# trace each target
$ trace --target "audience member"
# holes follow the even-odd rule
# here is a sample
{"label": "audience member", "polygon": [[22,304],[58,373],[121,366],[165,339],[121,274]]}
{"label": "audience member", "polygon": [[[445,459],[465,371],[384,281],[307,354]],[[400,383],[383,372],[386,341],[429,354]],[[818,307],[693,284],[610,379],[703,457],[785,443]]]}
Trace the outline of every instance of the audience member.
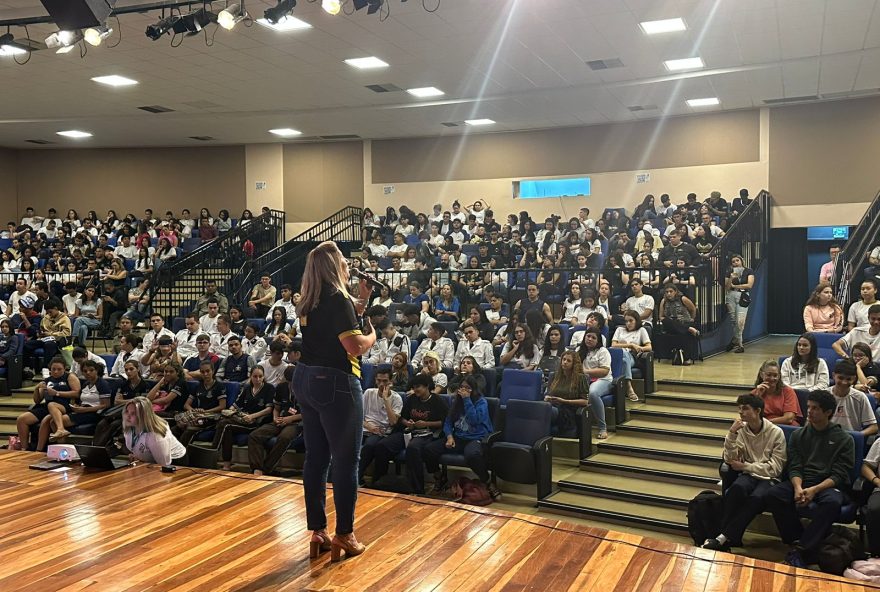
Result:
{"label": "audience member", "polygon": [[153,410],[155,403],[151,404],[150,400],[142,396],[138,396],[126,403],[123,412],[123,431],[126,447],[130,452],[130,459],[164,466],[171,465],[174,460],[178,460],[184,457],[186,453],[185,447],[174,437],[168,424],[164,419],[156,415]]}
{"label": "audience member", "polygon": [[854,431],[861,431],[865,437],[876,434],[878,430],[877,420],[867,395],[859,390],[853,388],[857,378],[857,373],[855,364],[852,360],[846,359],[837,362],[834,369],[834,385],[831,390],[836,403],[836,409],[831,418],[831,422],[842,426],[845,430]]}
{"label": "audience member", "polygon": [[760,366],[755,382],[755,387],[750,394],[760,397],[764,402],[763,416],[771,422],[776,424],[791,425],[798,425],[797,419],[803,416],[795,391],[781,380],[779,363],[775,360],[767,360]]}
{"label": "audience member", "polygon": [[804,333],[797,339],[792,355],[784,360],[781,367],[781,377],[783,383],[798,391],[828,390],[830,382],[829,370],[826,361],[818,356],[816,338],[810,333]]}
{"label": "audience member", "polygon": [[[231,407],[217,423],[212,447],[221,451],[220,469],[228,471],[231,467],[232,452],[235,436],[241,434],[249,434],[271,419],[273,411],[273,401],[276,387],[268,382],[262,366],[256,366],[251,370],[249,382],[244,385],[240,393]],[[283,371],[279,384],[283,381]]]}
{"label": "audience member", "polygon": [[[294,441],[302,434],[302,417],[290,387],[290,382],[293,375],[293,366],[289,366],[285,371],[285,381],[279,384],[274,391],[272,421],[264,424],[248,434],[248,453],[250,469],[254,475],[273,474],[283,455]],[[266,449],[268,442],[274,438],[275,442],[267,454]]]}
{"label": "audience member", "polygon": [[590,409],[596,420],[598,431],[598,439],[604,439],[608,437],[604,403],[601,397],[610,394],[613,382],[613,376],[611,370],[611,359],[610,352],[601,345],[601,334],[596,328],[587,328],[583,340],[577,351],[583,367],[583,373],[591,379],[589,390]]}
{"label": "audience member", "polygon": [[391,389],[391,371],[381,367],[375,374],[376,387],[366,389],[363,393],[363,406],[364,410],[363,429],[363,435],[358,476],[358,482],[363,485],[364,472],[373,460],[376,447],[383,438],[388,435],[398,422],[403,405],[401,395]]}
{"label": "audience member", "polygon": [[843,329],[843,310],[834,297],[832,286],[827,282],[820,282],[813,291],[807,301],[803,311],[804,326],[806,332],[823,333],[827,332],[838,333]]}

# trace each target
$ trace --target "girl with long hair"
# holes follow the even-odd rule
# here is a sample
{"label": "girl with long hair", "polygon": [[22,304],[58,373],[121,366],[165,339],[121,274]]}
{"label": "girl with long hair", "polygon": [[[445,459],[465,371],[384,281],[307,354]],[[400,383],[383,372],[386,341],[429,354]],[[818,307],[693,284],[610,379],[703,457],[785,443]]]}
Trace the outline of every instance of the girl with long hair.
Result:
{"label": "girl with long hair", "polygon": [[783,383],[798,391],[828,390],[830,386],[830,380],[829,369],[824,359],[818,357],[818,351],[816,339],[810,332],[801,335],[796,342],[792,355],[783,361],[780,372]]}
{"label": "girl with long hair", "polygon": [[583,367],[583,371],[592,381],[589,387],[589,398],[591,411],[596,419],[599,432],[598,439],[607,439],[608,435],[604,403],[601,397],[611,393],[613,378],[611,370],[611,356],[607,349],[601,345],[602,334],[595,328],[588,328],[585,332],[583,340],[577,350],[578,355]]}
{"label": "girl with long hair", "polygon": [[624,372],[623,377],[627,383],[629,401],[639,401],[638,396],[632,385],[632,369],[636,363],[636,359],[638,355],[652,350],[650,338],[642,323],[640,315],[635,310],[628,310],[623,313],[624,325],[617,327],[611,341],[613,347],[621,348],[623,352]]}
{"label": "girl with long hair", "polygon": [[827,282],[819,282],[807,301],[803,311],[803,319],[806,332],[819,333],[829,332],[838,333],[842,331],[844,317],[842,308],[836,300],[831,284]]}
{"label": "girl with long hair", "polygon": [[561,357],[558,369],[548,387],[544,399],[552,405],[557,411],[555,422],[560,437],[572,438],[577,436],[577,428],[576,413],[578,408],[589,405],[589,378],[583,372],[583,366],[576,352],[572,351],[565,351]]}
{"label": "girl with long hair", "polygon": [[[365,546],[358,542],[353,532],[358,481],[358,469],[364,416],[359,357],[368,352],[375,342],[375,333],[369,319],[359,322],[371,290],[365,281],[360,282],[358,299],[352,298],[347,289],[349,274],[348,263],[334,241],[324,241],[308,254],[301,284],[301,300],[297,307],[303,338],[301,358],[295,369],[292,385],[302,412],[306,454],[303,478],[308,529],[312,531],[309,554],[316,558],[322,551],[331,550],[331,560],[339,560],[343,551],[348,557],[364,553]],[[331,539],[328,533],[325,509],[326,485],[331,456],[336,514],[336,535]]]}
{"label": "girl with long hair", "polygon": [[473,356],[467,355],[461,359],[453,377],[449,380],[448,389],[449,394],[456,394],[459,386],[467,377],[472,377],[475,381],[477,391],[482,395],[486,395],[486,380],[481,367],[477,361]]}
{"label": "girl with long hair", "polygon": [[409,356],[408,352],[398,352],[392,357],[391,366],[391,386],[393,391],[402,393],[408,390],[411,379],[409,367]]}
{"label": "girl with long hair", "polygon": [[782,380],[779,364],[776,360],[767,360],[759,368],[755,382],[755,387],[750,393],[760,397],[764,400],[764,417],[773,423],[785,425],[797,425],[797,418],[803,416],[795,391]]}
{"label": "girl with long hair", "polygon": [[185,447],[174,437],[168,424],[165,420],[154,413],[151,401],[147,397],[139,396],[128,402],[123,410],[122,419],[122,425],[126,448],[130,451],[130,459],[167,466],[174,460],[182,458],[186,453]]}
{"label": "girl with long hair", "polygon": [[508,339],[503,348],[500,357],[500,362],[501,366],[521,369],[526,370],[534,370],[540,361],[541,355],[530,330],[527,325],[520,323],[515,328],[513,332],[509,334]]}

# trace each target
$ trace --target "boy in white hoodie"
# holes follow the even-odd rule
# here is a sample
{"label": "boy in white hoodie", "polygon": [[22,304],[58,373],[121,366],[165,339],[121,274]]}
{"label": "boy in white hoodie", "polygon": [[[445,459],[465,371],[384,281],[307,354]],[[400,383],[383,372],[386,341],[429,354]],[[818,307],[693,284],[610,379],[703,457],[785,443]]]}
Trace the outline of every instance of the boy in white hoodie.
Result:
{"label": "boy in white hoodie", "polygon": [[729,551],[731,546],[741,546],[744,532],[753,519],[764,510],[766,494],[778,480],[785,466],[787,455],[785,438],[781,428],[763,417],[764,401],[759,397],[748,394],[738,397],[739,417],[731,426],[724,442],[723,459],[731,469],[725,478],[724,509],[721,533],[715,538],[707,539],[702,547],[707,549]]}

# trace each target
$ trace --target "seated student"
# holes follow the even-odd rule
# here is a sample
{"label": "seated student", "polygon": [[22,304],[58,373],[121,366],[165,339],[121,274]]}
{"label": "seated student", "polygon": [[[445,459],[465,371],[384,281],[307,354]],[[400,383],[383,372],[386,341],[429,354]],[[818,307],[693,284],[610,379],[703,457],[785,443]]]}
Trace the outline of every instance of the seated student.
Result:
{"label": "seated student", "polygon": [[387,321],[375,327],[378,333],[382,335],[374,344],[366,355],[365,362],[375,364],[389,364],[396,353],[403,352],[408,354],[411,350],[410,343],[410,339],[406,336],[399,333],[396,326]]}
{"label": "seated student", "polygon": [[[174,337],[174,341],[178,355],[184,360],[193,355],[196,355],[198,351],[196,347],[196,339],[201,332],[198,323],[198,317],[192,313],[185,316],[185,328],[178,332]],[[146,351],[150,348],[144,347],[143,349]]]}
{"label": "seated student", "polygon": [[[495,326],[488,320],[486,312],[479,306],[471,306],[468,315],[459,325],[458,331],[463,334],[466,327],[471,326],[476,327],[481,338],[487,341],[491,341],[500,330],[496,330]],[[512,318],[512,322],[519,317],[519,313],[515,312]]]}
{"label": "seated student", "polygon": [[80,382],[80,391],[78,401],[74,401],[62,403],[54,401],[48,403],[49,416],[42,420],[38,436],[37,452],[45,451],[48,441],[59,441],[69,436],[70,432],[66,429],[73,426],[98,423],[102,411],[110,406],[111,389],[107,382],[99,376],[97,364],[90,360],[84,360],[82,364],[83,378]]}
{"label": "seated student", "polygon": [[242,351],[251,356],[258,364],[264,359],[268,346],[264,338],[260,337],[256,325],[247,324],[244,330],[244,337],[242,340]]}
{"label": "seated student", "polygon": [[832,347],[837,354],[843,358],[849,358],[852,347],[855,343],[865,343],[871,348],[872,354],[872,359],[876,362],[880,362],[880,304],[873,304],[867,310],[868,324],[854,327],[845,335],[834,343]]}
{"label": "seated student", "polygon": [[506,367],[527,370],[534,370],[540,362],[541,355],[537,345],[527,325],[521,323],[516,326],[513,332],[509,337],[502,350],[500,356],[500,365]]}
{"label": "seated student", "polygon": [[205,333],[202,333],[196,337],[196,343],[197,353],[183,361],[183,366],[186,380],[199,380],[201,377],[201,361],[208,360],[213,364],[215,372],[219,369],[220,361],[220,357],[210,351],[211,343],[211,336]]}
{"label": "seated student", "polygon": [[187,388],[184,370],[179,364],[173,362],[164,366],[162,375],[156,383],[150,390],[147,396],[153,405],[153,411],[165,417],[172,417],[177,413],[181,412],[187,399]]}
{"label": "seated student", "polygon": [[447,283],[441,286],[439,294],[434,300],[434,308],[438,321],[458,321],[462,311],[462,307],[458,297],[454,295],[451,285]]}
{"label": "seated student", "polygon": [[217,323],[217,332],[211,335],[211,342],[210,351],[222,359],[229,355],[229,341],[234,338],[240,338],[231,329],[231,320],[229,316],[225,314],[221,314],[218,318]]}
{"label": "seated student", "polygon": [[653,321],[653,311],[655,304],[653,297],[643,292],[644,282],[639,278],[632,278],[629,283],[632,294],[621,306],[621,312],[632,311],[636,312],[639,316],[642,326],[647,330],[651,329]]}
{"label": "seated student", "polygon": [[723,459],[730,469],[724,475],[724,509],[721,532],[717,537],[708,539],[703,543],[702,548],[725,551],[729,551],[731,546],[742,546],[742,536],[753,519],[763,511],[767,493],[781,475],[787,458],[786,444],[783,430],[763,417],[764,401],[755,395],[742,395],[737,398],[739,418],[734,421],[725,437]]}
{"label": "seated student", "polygon": [[559,366],[547,388],[544,400],[550,403],[553,407],[553,419],[557,429],[559,437],[568,438],[577,437],[577,429],[576,412],[579,407],[589,406],[589,377],[583,373],[583,366],[576,352],[568,350],[562,354]]}
{"label": "seated student", "polygon": [[834,297],[832,285],[827,282],[820,282],[812,292],[803,310],[803,319],[806,332],[826,332],[837,333],[841,332],[843,325],[843,310]]}
{"label": "seated student", "polygon": [[251,370],[257,363],[252,357],[242,352],[242,343],[240,338],[236,335],[232,335],[227,341],[228,356],[223,359],[217,374],[218,378],[228,382],[243,382],[247,380]]}
{"label": "seated student", "polygon": [[181,365],[181,359],[177,352],[174,342],[168,337],[162,337],[154,342],[150,350],[145,354],[141,360],[141,364],[148,369],[148,378],[151,380],[160,380],[164,375],[164,369],[170,364]]}
{"label": "seated student", "polygon": [[199,318],[199,327],[201,332],[210,335],[217,332],[217,321],[219,317],[219,302],[214,298],[208,299],[208,312],[200,317]]}
{"label": "seated student", "polygon": [[[123,368],[125,379],[117,389],[111,405],[123,407],[116,413],[105,412],[104,416],[97,424],[94,435],[92,445],[99,446],[112,447],[113,453],[117,450],[112,441],[121,434],[122,426],[122,410],[126,402],[138,396],[147,395],[147,385],[141,375],[141,366],[136,360],[130,359],[124,363]],[[113,411],[112,407],[109,411]]]}
{"label": "seated student", "polygon": [[64,358],[56,357],[49,362],[49,375],[35,386],[33,393],[34,404],[31,409],[19,415],[16,421],[19,443],[14,449],[27,449],[30,438],[30,427],[41,423],[49,415],[49,403],[56,402],[67,408],[73,400],[78,399],[81,386],[79,380],[74,374],[67,372]]}
{"label": "seated student", "polygon": [[[40,328],[34,339],[27,340],[24,344],[23,356],[25,363],[36,371],[42,368],[45,362],[52,360],[59,351],[70,343],[72,330],[70,320],[66,315],[61,312],[61,303],[56,298],[51,298],[45,301],[44,307],[45,313],[40,323]],[[38,349],[43,349],[44,353],[41,358],[35,354]],[[25,297],[18,303],[20,307],[24,306]]]}
{"label": "seated student", "polygon": [[880,555],[880,475],[880,439],[876,439],[872,445],[861,467],[861,475],[869,484],[870,497],[868,498],[865,516],[869,554],[874,557]]}
{"label": "seated student", "polygon": [[564,341],[563,330],[557,323],[549,327],[542,343],[538,343],[543,362],[546,358],[559,358],[566,349],[566,345]]}
{"label": "seated student", "polygon": [[423,339],[432,325],[437,321],[427,313],[420,311],[416,304],[406,305],[403,309],[401,322],[397,324],[399,333],[407,337],[411,340]]}
{"label": "seated student", "polygon": [[610,393],[613,383],[613,376],[611,370],[611,359],[610,352],[601,345],[601,335],[597,329],[589,328],[585,333],[583,341],[577,350],[578,355],[582,362],[584,374],[592,380],[589,389],[590,409],[597,421],[598,433],[598,439],[607,439],[608,435],[604,404],[601,397]]}
{"label": "seated student", "polygon": [[407,391],[412,377],[410,371],[407,354],[403,352],[399,352],[392,357],[391,368],[391,378],[392,390],[396,392],[403,393]]}
{"label": "seated student", "polygon": [[155,313],[150,316],[150,330],[146,332],[143,338],[143,346],[146,351],[152,348],[153,343],[162,337],[175,338],[175,334],[164,326],[164,319],[160,314]]}
{"label": "seated student", "polygon": [[[586,319],[586,329],[594,328],[600,332],[601,345],[607,347],[607,341],[605,337],[602,333],[605,331],[606,323],[605,317],[598,312],[593,312],[588,315]],[[578,330],[573,333],[569,344],[569,348],[577,349],[583,340],[585,330]]]}
{"label": "seated student", "polygon": [[24,338],[12,330],[12,325],[9,319],[3,318],[0,322],[0,368],[6,367],[12,358],[17,355],[19,345]]}
{"label": "seated student", "polygon": [[784,359],[781,368],[781,375],[783,383],[798,391],[828,390],[830,382],[829,372],[826,361],[818,357],[816,338],[811,333],[804,333],[798,338],[791,357]]}
{"label": "seated student", "polygon": [[841,360],[836,363],[834,370],[834,377],[835,383],[831,390],[836,402],[836,409],[831,418],[831,422],[842,426],[845,430],[861,431],[865,437],[878,433],[877,419],[866,394],[852,387],[856,381],[857,375],[855,364],[852,360]]}
{"label": "seated student", "polygon": [[872,361],[870,348],[867,344],[861,343],[855,343],[852,348],[852,354],[851,358],[856,366],[857,378],[857,382],[853,387],[875,399],[880,399],[880,392],[878,392],[878,377],[880,377],[880,365]]}
{"label": "seated student", "polygon": [[469,355],[465,355],[460,361],[453,376],[448,380],[447,392],[454,395],[457,392],[460,385],[468,376],[472,377],[475,381],[477,391],[482,395],[487,396],[486,385],[486,379],[479,364],[473,356]]}
{"label": "seated student", "polygon": [[508,314],[505,308],[503,297],[498,294],[492,294],[489,298],[490,309],[485,311],[486,317],[493,327],[499,327],[504,324],[508,323]]}
{"label": "seated student", "polygon": [[123,421],[122,425],[126,448],[130,451],[130,458],[144,462],[158,464],[164,466],[170,465],[175,460],[182,458],[186,453],[185,447],[174,437],[166,420],[156,415],[150,400],[145,397],[138,396],[127,402],[122,415]]}
{"label": "seated student", "polygon": [[234,305],[229,307],[228,314],[230,321],[230,327],[232,332],[239,336],[243,336],[247,325],[246,319],[244,319],[241,307]]}
{"label": "seated student", "polygon": [[[284,376],[285,380],[275,388],[273,403],[272,422],[265,423],[249,434],[248,439],[248,455],[250,468],[254,475],[273,474],[282,457],[294,440],[302,434],[302,416],[295,398],[292,394],[289,384],[293,376],[294,366],[290,365],[285,371]],[[277,440],[267,455],[266,443],[273,438]]]}
{"label": "seated student", "polygon": [[467,355],[473,356],[481,368],[491,368],[495,366],[495,359],[493,349],[491,343],[481,338],[478,327],[470,325],[463,329],[464,339],[460,340],[455,354],[454,364],[458,365],[463,357]]}
{"label": "seated student", "polygon": [[263,375],[264,381],[273,387],[273,388],[284,381],[284,373],[289,364],[283,359],[287,345],[280,340],[274,340],[269,347],[269,356],[256,365],[263,369]]}
{"label": "seated student", "polygon": [[232,451],[235,435],[242,434],[248,434],[270,420],[272,415],[275,386],[266,381],[263,366],[255,366],[251,371],[249,380],[244,386],[230,409],[231,414],[228,410],[215,426],[215,434],[212,447],[221,450],[220,470],[231,470]]}
{"label": "seated student", "polygon": [[455,349],[452,340],[445,336],[446,330],[444,326],[438,322],[431,324],[427,332],[426,339],[421,341],[412,359],[413,366],[417,368],[421,366],[422,360],[427,352],[432,351],[437,353],[441,363],[441,368],[451,368],[453,364]]}
{"label": "seated student", "polygon": [[[665,333],[674,336],[699,336],[699,331],[695,324],[696,307],[690,299],[683,295],[676,284],[666,283],[663,287],[663,296],[660,300],[659,309],[659,317]],[[696,340],[688,339],[681,342],[685,357],[683,365],[691,365],[696,357]]]}
{"label": "seated student", "polygon": [[[420,371],[416,376],[422,374],[431,377],[434,388],[433,393],[438,394],[446,392],[448,381],[447,376],[441,371],[439,355],[433,351],[428,351],[423,358],[423,365]],[[407,392],[412,392],[411,385],[408,385]]]}
{"label": "seated student", "polygon": [[[787,467],[788,479],[773,486],[765,497],[766,508],[771,512],[783,542],[793,547],[785,557],[785,564],[805,568],[804,556],[815,555],[847,500],[847,495],[843,492],[850,487],[850,473],[855,463],[853,438],[838,424],[830,422],[837,406],[834,396],[827,391],[814,391],[809,394],[807,410],[807,425],[792,434],[787,447],[788,462]],[[817,504],[810,523],[804,527],[796,509],[812,503]]]}
{"label": "seated student", "polygon": [[391,371],[385,368],[379,368],[375,376],[376,387],[366,389],[363,393],[363,406],[364,410],[363,429],[363,441],[361,451],[358,478],[358,483],[363,485],[363,478],[365,470],[373,460],[376,446],[380,440],[390,433],[392,428],[397,424],[403,404],[401,395],[391,389]]}
{"label": "seated student", "polygon": [[124,369],[125,364],[129,361],[136,363],[140,373],[146,374],[150,368],[141,366],[141,361],[145,355],[144,351],[140,349],[141,341],[137,335],[124,335],[119,338],[120,351],[109,372],[109,376],[115,378],[125,377],[126,373]]}
{"label": "seated student", "polygon": [[847,321],[848,331],[856,327],[861,327],[869,324],[869,320],[870,308],[878,303],[877,297],[878,289],[878,282],[873,278],[865,278],[860,285],[860,300],[855,302],[850,305],[847,316]]}
{"label": "seated student", "polygon": [[98,367],[99,376],[103,377],[106,373],[106,361],[95,353],[88,351],[84,348],[80,347],[75,347],[72,352],[72,361],[70,371],[75,374],[78,378],[83,379],[82,366],[83,362],[87,360],[94,362]]}
{"label": "seated student", "polygon": [[521,318],[525,318],[525,314],[532,309],[536,309],[541,311],[549,322],[553,322],[552,312],[549,305],[539,298],[539,290],[538,285],[534,282],[530,282],[527,286],[527,296],[517,302],[514,306],[514,311],[519,312]]}
{"label": "seated student", "polygon": [[[472,376],[461,382],[449,412],[445,419],[442,430],[445,437],[430,442],[423,447],[423,460],[428,471],[434,473],[434,491],[439,492],[445,487],[443,475],[439,470],[439,460],[442,455],[448,452],[463,454],[468,465],[478,478],[486,484],[490,494],[495,499],[501,498],[501,492],[490,482],[487,467],[487,459],[483,457],[481,440],[494,430],[489,413],[488,404],[483,396],[478,392],[476,382]],[[410,471],[421,474],[423,468],[412,466]]]}
{"label": "seated student", "polygon": [[435,389],[432,379],[428,375],[418,374],[411,382],[412,391],[403,403],[397,424],[392,432],[378,441],[374,448],[373,484],[387,474],[388,463],[397,457],[402,450],[406,450],[407,475],[413,492],[417,494],[424,494],[424,468],[423,451],[425,446],[440,437],[440,431],[449,411],[445,400],[434,393]]}
{"label": "seated student", "polygon": [[216,422],[212,416],[219,413],[226,408],[226,386],[215,378],[213,366],[210,360],[203,360],[200,367],[201,375],[195,392],[188,396],[184,406],[184,412],[175,418],[176,425],[172,426],[172,432],[184,446],[188,445],[198,433],[207,429]]}
{"label": "seated student", "polygon": [[764,404],[763,416],[772,423],[787,425],[798,425],[797,419],[803,416],[795,391],[781,380],[779,366],[777,360],[767,360],[760,366],[755,382],[755,387],[750,394],[763,398]]}
{"label": "seated student", "polygon": [[627,383],[629,401],[639,401],[638,396],[632,385],[632,369],[635,365],[637,356],[644,352],[650,352],[652,348],[650,338],[645,328],[641,326],[642,322],[640,315],[636,310],[627,310],[623,315],[625,325],[617,327],[612,338],[612,347],[623,348],[624,377]]}

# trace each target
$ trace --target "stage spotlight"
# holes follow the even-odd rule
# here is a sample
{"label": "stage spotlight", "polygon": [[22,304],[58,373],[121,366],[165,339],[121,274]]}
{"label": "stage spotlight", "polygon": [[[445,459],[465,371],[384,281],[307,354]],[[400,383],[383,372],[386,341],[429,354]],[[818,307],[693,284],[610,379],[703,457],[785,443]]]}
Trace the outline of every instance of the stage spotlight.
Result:
{"label": "stage spotlight", "polygon": [[12,33],[7,33],[0,36],[0,56],[11,56],[24,54],[29,52],[31,49],[22,44],[20,41],[15,41]]}
{"label": "stage spotlight", "polygon": [[175,34],[185,33],[189,36],[196,35],[208,25],[212,22],[217,22],[218,18],[216,14],[205,9],[201,9],[183,16],[172,25],[172,29]]}
{"label": "stage spotlight", "polygon": [[53,33],[46,38],[45,42],[48,48],[65,48],[73,46],[83,38],[82,33],[78,30],[69,31],[65,30],[60,30]]}
{"label": "stage spotlight", "polygon": [[90,27],[83,32],[83,36],[86,42],[93,46],[99,46],[105,38],[106,39],[112,32],[112,28],[105,25],[97,27]]}
{"label": "stage spotlight", "polygon": [[171,15],[161,19],[155,24],[147,26],[145,33],[147,37],[155,41],[173,29],[174,25],[180,18],[178,15]]}
{"label": "stage spotlight", "polygon": [[322,0],[322,9],[331,15],[336,15],[340,12],[341,8],[341,4],[340,0]]}
{"label": "stage spotlight", "polygon": [[242,8],[240,4],[230,4],[216,16],[218,25],[227,30],[232,30],[236,24],[248,17],[247,13]]}
{"label": "stage spotlight", "polygon": [[264,13],[264,16],[269,23],[276,24],[280,22],[282,18],[286,16],[292,12],[296,5],[296,0],[279,0],[276,6],[266,9]]}

